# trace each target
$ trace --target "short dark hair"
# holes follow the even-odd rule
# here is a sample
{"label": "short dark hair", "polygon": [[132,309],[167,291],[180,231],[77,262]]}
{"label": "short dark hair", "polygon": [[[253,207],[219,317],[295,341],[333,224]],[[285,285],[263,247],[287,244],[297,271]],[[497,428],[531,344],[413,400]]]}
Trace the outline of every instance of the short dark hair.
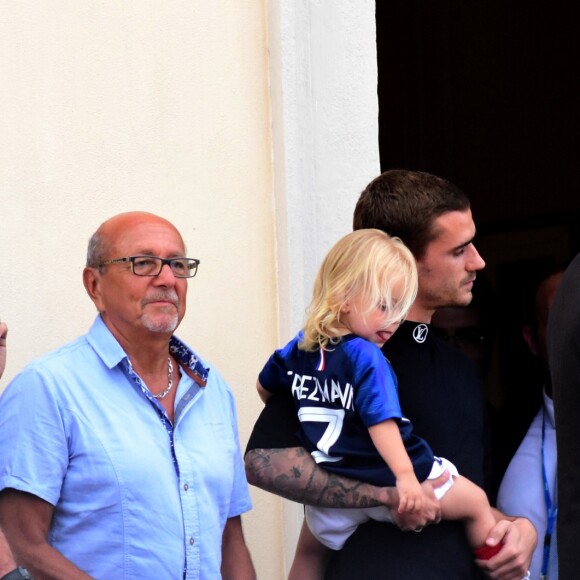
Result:
{"label": "short dark hair", "polygon": [[382,230],[391,236],[397,236],[409,247],[416,259],[422,258],[428,243],[435,239],[437,232],[432,228],[434,220],[444,213],[455,211],[467,211],[470,207],[469,200],[462,190],[446,180],[424,172],[397,169],[386,171],[372,181],[362,192],[355,208],[353,225],[354,229],[376,228]]}

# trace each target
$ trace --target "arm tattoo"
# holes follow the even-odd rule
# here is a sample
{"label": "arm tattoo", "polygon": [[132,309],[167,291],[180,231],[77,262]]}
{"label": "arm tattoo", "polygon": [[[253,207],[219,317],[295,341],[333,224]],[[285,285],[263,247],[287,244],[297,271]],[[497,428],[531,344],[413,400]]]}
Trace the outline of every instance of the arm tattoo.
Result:
{"label": "arm tattoo", "polygon": [[380,488],[328,472],[318,466],[310,455],[303,447],[279,449],[255,449],[248,452],[245,457],[246,472],[249,483],[260,488],[296,502],[324,507],[349,508],[391,505],[392,497],[391,488]]}

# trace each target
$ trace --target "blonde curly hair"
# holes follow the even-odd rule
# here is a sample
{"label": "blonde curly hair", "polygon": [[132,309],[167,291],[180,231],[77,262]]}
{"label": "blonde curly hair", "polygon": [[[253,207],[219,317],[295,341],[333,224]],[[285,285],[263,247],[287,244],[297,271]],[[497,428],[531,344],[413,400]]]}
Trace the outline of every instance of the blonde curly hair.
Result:
{"label": "blonde curly hair", "polygon": [[336,344],[344,333],[344,327],[341,323],[341,313],[346,303],[361,295],[367,305],[364,314],[380,306],[385,312],[385,326],[402,321],[416,298],[418,283],[417,269],[413,255],[399,238],[392,238],[382,231],[375,229],[361,229],[348,234],[338,241],[329,252],[323,262],[315,280],[312,300],[308,308],[300,349],[308,351],[313,351]]}

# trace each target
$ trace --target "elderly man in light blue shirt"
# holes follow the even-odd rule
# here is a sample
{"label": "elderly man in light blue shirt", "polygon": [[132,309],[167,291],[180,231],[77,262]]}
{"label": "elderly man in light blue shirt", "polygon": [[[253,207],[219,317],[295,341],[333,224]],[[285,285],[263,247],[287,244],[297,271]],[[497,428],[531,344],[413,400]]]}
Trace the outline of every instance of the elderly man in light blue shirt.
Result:
{"label": "elderly man in light blue shirt", "polygon": [[0,401],[0,522],[18,558],[34,575],[62,578],[134,578],[193,579],[225,578],[254,579],[255,574],[242,532],[240,515],[251,508],[239,445],[235,407],[231,391],[217,371],[172,334],[185,314],[187,279],[195,274],[199,261],[186,257],[182,238],[172,224],[150,213],[132,212],[107,220],[91,239],[83,277],[86,290],[100,312],[88,334],[32,363],[11,382]]}

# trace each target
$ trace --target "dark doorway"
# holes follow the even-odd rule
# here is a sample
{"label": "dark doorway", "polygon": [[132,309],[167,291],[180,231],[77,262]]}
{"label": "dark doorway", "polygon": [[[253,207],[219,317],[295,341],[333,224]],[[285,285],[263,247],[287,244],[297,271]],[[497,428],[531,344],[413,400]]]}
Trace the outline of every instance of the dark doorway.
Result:
{"label": "dark doorway", "polygon": [[376,4],[377,32],[380,155],[383,169],[398,167],[421,169],[446,177],[468,192],[480,225],[508,220],[522,220],[580,211],[580,77],[579,72],[580,36],[572,2],[558,3],[551,9],[496,0],[485,2],[393,0]]}
{"label": "dark doorway", "polygon": [[522,342],[513,348],[521,337],[523,295],[531,290],[541,271],[566,262],[580,250],[580,81],[579,68],[580,40],[576,3],[569,1],[547,6],[489,0],[485,2],[394,0],[376,2],[379,115],[379,141],[382,170],[401,168],[424,170],[446,178],[460,186],[470,196],[478,230],[478,246],[488,265],[484,273],[496,291],[498,300],[497,348],[488,393],[492,404],[507,413],[518,413],[509,432],[504,434],[504,463],[512,456],[541,402],[541,385]]}

